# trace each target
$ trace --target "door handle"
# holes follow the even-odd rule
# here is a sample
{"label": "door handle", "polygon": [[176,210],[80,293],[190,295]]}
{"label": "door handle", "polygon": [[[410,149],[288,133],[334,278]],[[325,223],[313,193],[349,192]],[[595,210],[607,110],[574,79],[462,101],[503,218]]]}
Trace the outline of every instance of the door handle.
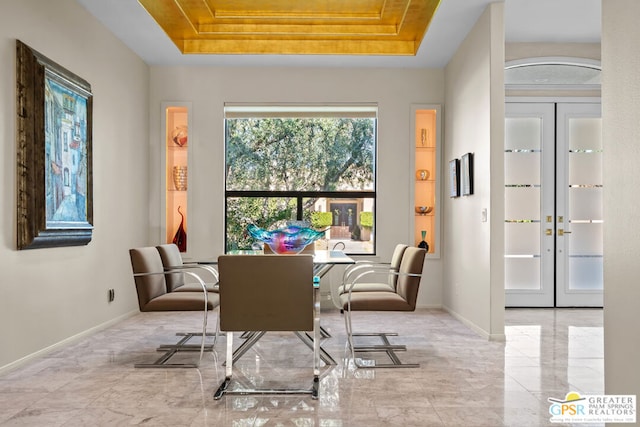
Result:
{"label": "door handle", "polygon": [[563,236],[565,234],[571,234],[571,231],[566,231],[562,229],[558,229],[558,234],[559,236]]}
{"label": "door handle", "polygon": [[550,236],[554,233],[553,232],[552,229],[545,229],[545,235]]}

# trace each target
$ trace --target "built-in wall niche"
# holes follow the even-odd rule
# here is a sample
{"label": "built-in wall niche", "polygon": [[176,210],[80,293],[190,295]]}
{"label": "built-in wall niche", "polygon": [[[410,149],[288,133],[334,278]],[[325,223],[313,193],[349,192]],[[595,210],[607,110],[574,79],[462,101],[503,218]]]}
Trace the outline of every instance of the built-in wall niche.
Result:
{"label": "built-in wall niche", "polygon": [[189,173],[188,169],[189,133],[189,106],[168,104],[163,107],[164,116],[165,174],[165,220],[164,241],[168,243],[176,243],[182,252],[187,252],[187,225]]}
{"label": "built-in wall niche", "polygon": [[439,207],[440,157],[439,136],[440,106],[415,105],[412,109],[413,138],[412,143],[412,151],[414,163],[414,170],[411,178],[413,183],[412,230],[412,245],[421,247],[428,246],[428,255],[433,256],[439,255]]}

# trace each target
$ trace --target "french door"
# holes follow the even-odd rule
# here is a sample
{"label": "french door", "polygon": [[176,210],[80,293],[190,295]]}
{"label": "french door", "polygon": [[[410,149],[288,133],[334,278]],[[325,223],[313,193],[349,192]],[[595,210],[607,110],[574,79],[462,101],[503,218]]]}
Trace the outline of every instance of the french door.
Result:
{"label": "french door", "polygon": [[505,281],[506,305],[514,307],[571,307],[602,306],[603,271],[602,230],[602,164],[601,111],[599,103],[530,103],[508,102],[506,106],[505,125]]}

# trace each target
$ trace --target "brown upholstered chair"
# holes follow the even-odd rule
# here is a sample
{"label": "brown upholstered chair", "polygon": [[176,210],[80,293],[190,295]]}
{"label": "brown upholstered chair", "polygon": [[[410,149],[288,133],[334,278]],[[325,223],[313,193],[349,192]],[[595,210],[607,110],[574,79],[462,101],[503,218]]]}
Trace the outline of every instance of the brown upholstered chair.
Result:
{"label": "brown upholstered chair", "polygon": [[[345,323],[348,339],[348,344],[351,350],[353,359],[357,367],[417,367],[417,364],[403,364],[396,355],[394,351],[405,351],[407,346],[390,344],[387,336],[397,336],[397,333],[384,332],[366,333],[354,333],[351,319],[352,311],[415,311],[416,304],[426,251],[420,248],[407,247],[404,251],[398,271],[391,273],[397,276],[396,289],[392,290],[365,291],[355,292],[351,290],[360,283],[366,283],[366,278],[377,273],[374,265],[369,269],[360,269],[345,285],[345,292],[340,297],[340,303],[345,313]],[[389,364],[377,364],[373,366],[366,365],[355,358],[355,352],[375,352],[377,351],[385,351],[393,363]],[[358,336],[378,336],[383,340],[383,345],[355,346],[353,338]]]}
{"label": "brown upholstered chair", "polygon": [[[196,264],[184,264],[180,251],[177,245],[171,243],[156,246],[159,253],[165,270],[200,270],[207,273],[205,283],[208,292],[218,292],[218,273],[212,265]],[[168,292],[201,292],[202,289],[199,283],[188,283],[185,279],[185,275],[183,271],[178,271],[173,273],[168,273],[165,277]]]}
{"label": "brown upholstered chair", "polygon": [[[313,281],[313,256],[300,254],[295,256],[283,255],[223,255],[218,258],[220,305],[220,329],[226,333],[226,369],[225,378],[214,395],[214,399],[219,399],[225,394],[311,394],[313,399],[318,397],[319,381],[319,289]],[[313,331],[313,381],[311,389],[229,389],[233,373],[233,366],[235,355],[233,351],[233,332],[246,332],[253,333],[236,352],[244,346],[253,344],[268,331]]]}
{"label": "brown upholstered chair", "polygon": [[398,277],[397,273],[399,270],[403,255],[408,246],[404,244],[397,244],[392,255],[390,263],[378,263],[367,261],[358,261],[354,264],[346,268],[343,275],[342,286],[337,290],[340,295],[345,293],[345,283],[349,283],[351,279],[360,273],[375,268],[378,273],[387,273],[387,281],[371,281],[354,283],[350,290],[354,292],[389,291],[395,291],[397,283]]}
{"label": "brown upholstered chair", "polygon": [[387,263],[374,262],[366,260],[359,260],[354,264],[348,266],[344,271],[341,283],[337,288],[331,288],[331,295],[334,305],[338,308],[342,310],[342,306],[340,302],[340,296],[345,293],[345,283],[349,283],[355,277],[360,273],[374,269],[377,274],[367,275],[367,281],[352,284],[351,288],[351,292],[389,291],[395,291],[397,282],[398,275],[397,275],[404,252],[408,246],[404,244],[397,244],[392,255],[391,261]]}
{"label": "brown upholstered chair", "polygon": [[[203,311],[203,328],[202,333],[178,333],[183,337],[176,345],[162,345],[157,349],[165,353],[153,363],[134,365],[138,367],[197,367],[199,364],[168,363],[169,359],[179,351],[192,351],[197,348],[200,350],[200,361],[205,349],[206,328],[208,311],[212,310],[219,305],[219,298],[217,294],[206,291],[206,286],[203,280],[195,273],[191,271],[183,271],[183,273],[192,277],[200,286],[200,290],[196,292],[168,292],[165,277],[166,273],[159,252],[155,247],[130,248],[130,256],[139,305],[140,312],[169,311]],[[201,344],[196,346],[187,343],[193,336],[202,336]]]}

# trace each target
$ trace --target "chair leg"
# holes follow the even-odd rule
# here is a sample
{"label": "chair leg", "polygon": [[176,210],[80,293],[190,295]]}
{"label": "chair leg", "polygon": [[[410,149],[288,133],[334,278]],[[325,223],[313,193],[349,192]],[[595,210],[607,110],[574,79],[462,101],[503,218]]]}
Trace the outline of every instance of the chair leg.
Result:
{"label": "chair leg", "polygon": [[[320,324],[320,308],[319,287],[314,286],[314,311],[313,334],[313,380],[311,392],[312,399],[319,399],[319,386],[320,364],[321,349],[320,344],[321,336],[322,332]],[[329,356],[332,361],[333,359]]]}
{"label": "chair leg", "polygon": [[345,319],[345,328],[347,333],[348,345],[350,349],[352,359],[356,364],[355,352],[354,348],[353,335],[351,319],[351,312],[348,308],[345,312],[344,321]]}
{"label": "chair leg", "polygon": [[226,350],[225,373],[225,378],[218,388],[214,394],[214,400],[219,400],[224,394],[228,392],[228,388],[230,384],[232,375],[233,359],[233,332],[226,332]]}
{"label": "chair leg", "polygon": [[[157,347],[156,351],[165,351],[173,349],[178,349],[176,350],[182,352],[186,352],[201,351],[201,344],[190,344],[186,343],[190,340],[181,341],[184,343],[182,344],[179,343],[175,344],[163,344]],[[202,337],[202,332],[188,332],[190,333],[179,332],[174,335],[183,337],[188,336],[190,339],[194,337]],[[205,344],[205,352],[212,352],[215,344]],[[215,333],[207,333],[205,337],[214,337],[215,342]]]}
{"label": "chair leg", "polygon": [[[347,334],[348,344],[354,364],[358,368],[416,368],[420,366],[419,364],[406,364],[401,361],[395,352],[398,351],[406,351],[406,346],[402,345],[394,345],[389,342],[388,336],[397,336],[397,333],[353,333],[351,317],[351,310],[348,308],[345,312],[345,326]],[[354,355],[359,352],[385,352],[392,363],[386,364],[375,363],[371,365],[365,364],[358,360]],[[360,346],[355,346],[353,337],[358,336],[377,336],[381,338],[384,343],[380,345]]]}
{"label": "chair leg", "polygon": [[[319,395],[320,379],[320,356],[321,352],[320,343],[321,330],[320,325],[320,308],[319,287],[314,286],[314,308],[312,341],[311,345],[313,350],[313,381],[310,389],[263,389],[247,388],[230,390],[229,388],[232,378],[234,361],[240,357],[267,332],[265,331],[254,331],[247,333],[245,331],[246,340],[234,353],[233,348],[233,332],[227,332],[226,348],[225,374],[225,378],[214,394],[214,400],[220,400],[224,394],[251,395],[289,395],[310,394],[313,399],[318,399]],[[308,346],[310,344],[303,338],[308,336],[299,332],[295,332]]]}
{"label": "chair leg", "polygon": [[[420,366],[419,364],[408,364],[401,361],[395,352],[398,351],[406,351],[406,345],[394,345],[389,342],[388,337],[391,336],[398,336],[398,333],[386,332],[384,333],[357,333],[352,336],[375,336],[380,337],[384,344],[379,345],[361,346],[356,346],[354,350],[356,352],[385,352],[391,361],[393,363],[387,364],[383,364],[377,363],[373,366],[368,366],[364,365],[358,367],[377,368],[416,368]],[[356,366],[358,366],[358,362],[356,361]]]}
{"label": "chair leg", "polygon": [[[219,317],[218,315],[214,344],[209,346],[205,344],[207,336],[211,336],[207,332],[208,310],[208,301],[205,284],[199,277],[194,274],[186,271],[185,273],[193,276],[199,281],[205,291],[202,333],[178,333],[177,335],[184,337],[174,345],[162,345],[158,347],[157,351],[164,351],[165,353],[153,363],[145,363],[135,364],[134,367],[139,368],[197,368],[202,361],[205,351],[212,351],[217,341],[219,330]],[[198,363],[168,363],[169,359],[177,353],[183,351],[194,351],[197,347],[186,343],[194,336],[201,336],[201,344],[198,346],[200,353]]]}
{"label": "chair leg", "polygon": [[154,363],[139,363],[134,365],[135,368],[198,368],[198,363],[168,363],[169,359],[177,353],[181,351],[193,351],[189,347],[185,347],[186,343],[195,335],[189,333],[180,335],[184,336],[174,345],[161,346],[157,349],[160,351],[164,351],[164,354],[158,358]]}
{"label": "chair leg", "polygon": [[219,337],[220,331],[220,317],[218,313],[216,324],[216,328],[214,340],[213,344],[214,348],[216,344]]}
{"label": "chair leg", "polygon": [[[312,389],[238,389],[230,390],[229,387],[232,381],[234,357],[233,346],[233,332],[227,332],[227,343],[225,369],[225,378],[217,389],[214,394],[214,400],[220,400],[225,394],[246,395],[284,395],[311,394],[313,399],[317,399],[319,390],[319,351],[314,351],[314,377]],[[264,336],[265,332],[259,332],[252,335],[252,338]]]}
{"label": "chair leg", "polygon": [[218,400],[222,398],[222,397],[227,391],[229,385],[231,381],[231,377],[226,377],[221,384],[214,394],[214,397],[213,395],[214,400]]}

